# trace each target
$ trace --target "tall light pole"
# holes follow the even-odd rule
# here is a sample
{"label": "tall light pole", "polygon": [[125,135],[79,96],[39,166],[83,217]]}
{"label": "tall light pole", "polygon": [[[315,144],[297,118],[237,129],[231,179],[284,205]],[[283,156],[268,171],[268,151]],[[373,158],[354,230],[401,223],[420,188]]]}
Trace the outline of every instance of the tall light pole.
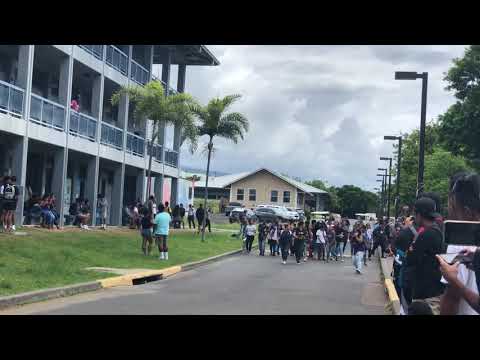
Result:
{"label": "tall light pole", "polygon": [[417,189],[416,196],[423,192],[424,182],[424,167],[425,145],[425,138],[426,116],[427,95],[428,77],[428,72],[419,73],[415,72],[395,72],[395,80],[411,80],[422,79],[422,87],[421,110],[421,120],[420,124],[419,145],[419,161],[417,179]]}
{"label": "tall light pole", "polygon": [[[380,179],[375,180],[378,182],[381,182],[382,184],[382,186],[380,196],[380,216],[383,217],[383,213],[384,209],[383,210],[384,196],[383,192],[384,184],[384,179],[383,175],[381,175],[382,177],[381,181]],[[378,177],[378,174],[377,175]]]}
{"label": "tall light pole", "polygon": [[[386,208],[387,204],[387,176],[388,176],[386,168],[378,168],[379,171],[385,171],[385,174],[377,174],[377,176],[382,176],[384,180],[383,184],[384,190],[383,189],[384,197],[384,206],[383,204],[384,209]],[[386,211],[384,211],[384,216],[386,215]]]}
{"label": "tall light pole", "polygon": [[399,214],[399,205],[400,199],[399,195],[400,191],[400,182],[401,166],[401,162],[402,140],[402,136],[384,136],[384,140],[398,140],[398,145],[397,166],[396,185],[395,206],[395,218],[398,218]]}
{"label": "tall light pole", "polygon": [[392,158],[390,157],[380,157],[380,161],[381,160],[389,161],[389,165],[388,176],[389,179],[388,182],[387,209],[387,218],[389,222],[390,220],[390,209],[391,189],[391,180],[392,162]]}

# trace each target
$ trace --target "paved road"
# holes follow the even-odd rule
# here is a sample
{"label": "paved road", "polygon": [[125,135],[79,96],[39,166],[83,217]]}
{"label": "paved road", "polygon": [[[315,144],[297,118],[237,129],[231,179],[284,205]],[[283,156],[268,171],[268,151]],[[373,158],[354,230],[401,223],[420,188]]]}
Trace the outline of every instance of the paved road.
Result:
{"label": "paved road", "polygon": [[382,284],[379,281],[379,268],[377,260],[370,262],[363,275],[355,275],[350,257],[343,262],[326,263],[313,261],[297,265],[291,256],[287,265],[281,265],[279,257],[262,257],[252,254],[235,256],[186,272],[180,273],[168,279],[137,286],[116,288],[30,305],[4,312],[12,314],[385,314],[384,307],[386,300]]}

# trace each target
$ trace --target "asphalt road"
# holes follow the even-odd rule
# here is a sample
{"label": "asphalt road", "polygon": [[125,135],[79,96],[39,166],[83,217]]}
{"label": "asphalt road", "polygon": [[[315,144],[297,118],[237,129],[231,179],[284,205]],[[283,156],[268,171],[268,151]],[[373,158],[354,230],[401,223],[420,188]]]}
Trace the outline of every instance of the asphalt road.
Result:
{"label": "asphalt road", "polygon": [[168,279],[137,286],[112,288],[61,299],[57,299],[42,303],[33,304],[2,312],[2,314],[310,314],[386,314],[384,307],[386,299],[379,275],[379,266],[377,260],[370,262],[363,275],[355,274],[350,258],[346,258],[344,262],[325,263],[316,261],[310,261],[297,265],[291,256],[286,266],[282,265],[279,257],[260,257],[256,254],[234,256],[190,271],[180,273]]}

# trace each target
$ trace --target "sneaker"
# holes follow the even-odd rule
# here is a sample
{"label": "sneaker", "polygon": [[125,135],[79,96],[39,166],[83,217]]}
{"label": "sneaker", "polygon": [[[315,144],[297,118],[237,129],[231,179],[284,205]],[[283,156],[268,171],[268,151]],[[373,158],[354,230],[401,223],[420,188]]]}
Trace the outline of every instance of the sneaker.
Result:
{"label": "sneaker", "polygon": [[13,226],[11,227],[12,231],[16,231],[15,225],[11,225]]}
{"label": "sneaker", "polygon": [[300,261],[295,262],[298,264],[300,264]]}
{"label": "sneaker", "polygon": [[344,259],[341,259],[341,262],[344,262]]}
{"label": "sneaker", "polygon": [[307,262],[307,258],[303,258],[305,259],[302,261]]}
{"label": "sneaker", "polygon": [[286,261],[282,261],[282,264],[285,265],[286,263]]}

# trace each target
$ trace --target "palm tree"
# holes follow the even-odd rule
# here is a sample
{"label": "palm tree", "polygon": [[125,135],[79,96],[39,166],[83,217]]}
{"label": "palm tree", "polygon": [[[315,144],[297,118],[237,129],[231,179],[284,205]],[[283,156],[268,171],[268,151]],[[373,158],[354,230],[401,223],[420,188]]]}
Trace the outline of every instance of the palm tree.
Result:
{"label": "palm tree", "polygon": [[128,96],[129,100],[135,104],[135,121],[139,121],[142,119],[148,119],[153,122],[151,139],[148,145],[150,150],[147,180],[147,197],[151,192],[151,170],[154,144],[157,140],[161,123],[170,124],[180,127],[182,134],[181,143],[188,139],[190,143],[190,151],[194,152],[197,145],[197,130],[195,126],[194,119],[190,110],[196,103],[190,94],[180,93],[165,96],[165,91],[163,86],[158,80],[148,82],[145,86],[124,86],[112,96],[111,102],[115,105],[119,103],[121,96]]}
{"label": "palm tree", "polygon": [[[240,95],[228,95],[222,99],[216,98],[209,101],[208,105],[204,107],[197,105],[191,107],[191,111],[198,119],[200,123],[197,127],[197,132],[199,136],[208,135],[209,141],[207,145],[208,155],[205,186],[204,211],[207,212],[208,185],[211,157],[213,146],[213,139],[217,136],[233,141],[236,145],[239,139],[244,139],[244,133],[248,131],[249,124],[248,120],[243,114],[236,112],[226,113],[229,108],[242,96]],[[205,224],[206,216],[204,216],[202,223],[202,241],[205,241]]]}

